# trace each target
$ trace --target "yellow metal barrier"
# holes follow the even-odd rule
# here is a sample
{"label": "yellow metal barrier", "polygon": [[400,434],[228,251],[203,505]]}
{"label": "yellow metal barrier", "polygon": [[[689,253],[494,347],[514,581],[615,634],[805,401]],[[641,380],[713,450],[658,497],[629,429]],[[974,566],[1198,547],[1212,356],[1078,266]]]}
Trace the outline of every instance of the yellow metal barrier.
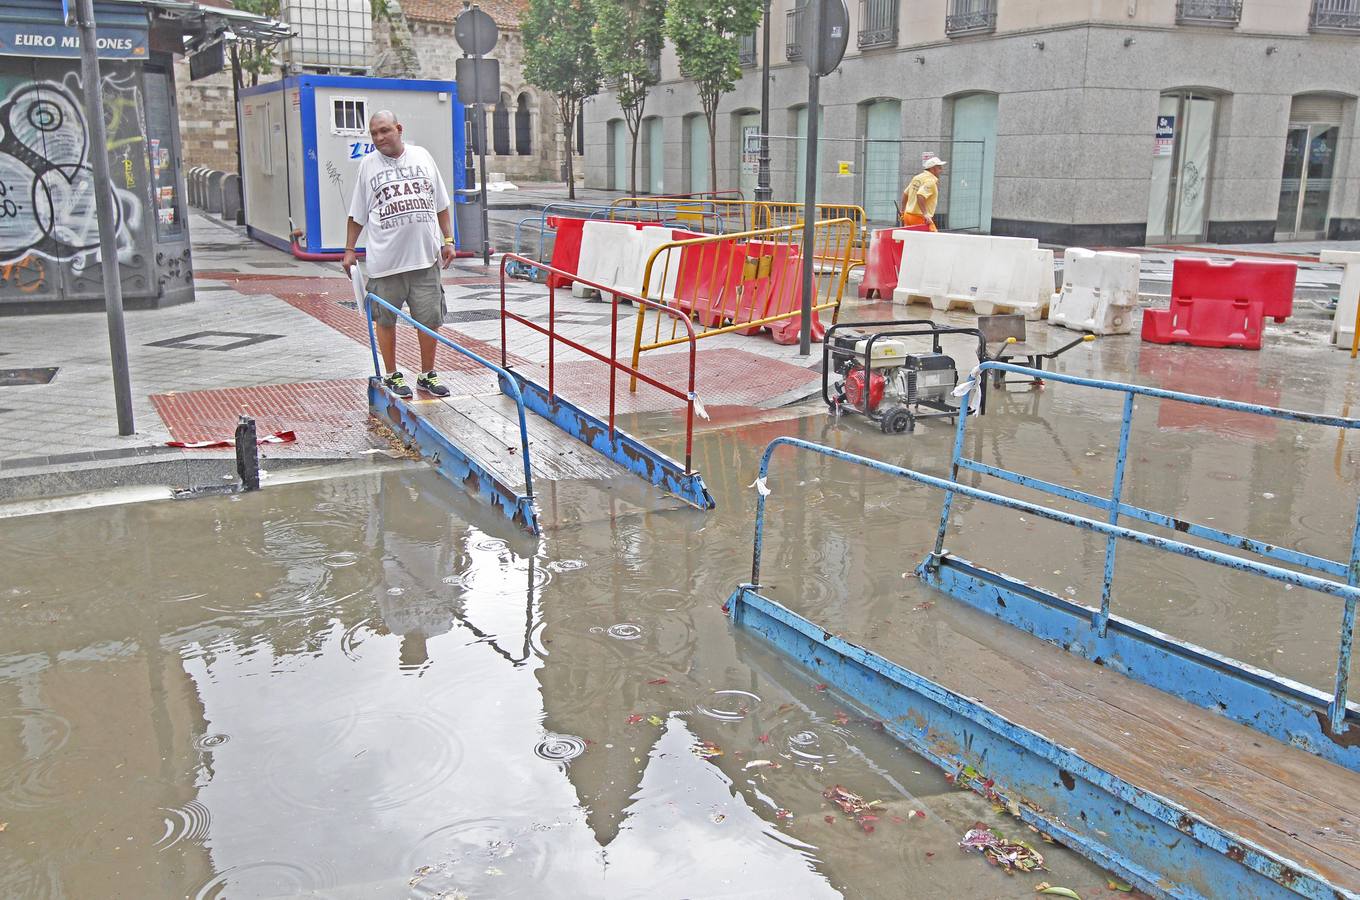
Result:
{"label": "yellow metal barrier", "polygon": [[[676,224],[709,234],[730,234],[802,224],[804,204],[798,201],[754,201],[720,198],[681,199],[654,196],[619,198],[611,202],[610,219],[626,210],[630,221],[635,221],[638,214],[650,215],[659,224]],[[853,223],[855,232],[851,258],[851,268],[864,264],[864,252],[867,245],[867,218],[863,207],[851,204],[817,203],[815,207],[818,220],[848,219]]]}
{"label": "yellow metal barrier", "polygon": [[[684,312],[697,323],[695,339],[736,332],[753,335],[768,327],[773,331],[786,331],[801,314],[804,227],[801,223],[670,242],[657,248],[648,258],[643,275],[641,297]],[[813,224],[813,313],[830,310],[835,324],[852,260],[851,251],[856,235],[856,223],[848,218],[821,220]],[[634,341],[633,367],[637,369],[642,352],[688,342],[689,334],[679,334],[678,321],[671,317],[655,316],[650,339],[647,334],[647,308],[638,309]],[[662,318],[670,318],[669,335],[663,331]]]}

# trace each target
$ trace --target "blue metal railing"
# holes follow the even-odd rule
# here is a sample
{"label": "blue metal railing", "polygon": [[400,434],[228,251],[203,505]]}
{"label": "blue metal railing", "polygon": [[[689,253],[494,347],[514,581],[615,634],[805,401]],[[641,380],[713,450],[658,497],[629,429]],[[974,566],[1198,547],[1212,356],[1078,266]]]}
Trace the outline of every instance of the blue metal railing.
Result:
{"label": "blue metal railing", "polygon": [[[1104,535],[1107,541],[1100,609],[1093,614],[1091,625],[1103,638],[1109,617],[1116,544],[1122,540],[1340,598],[1344,604],[1335,681],[1328,714],[1333,733],[1340,733],[1344,725],[1348,682],[1360,588],[1360,508],[1358,504],[1349,565],[1270,546],[1121,503],[1134,396],[1145,396],[1305,423],[1360,429],[1360,420],[1312,414],[1036,370],[1008,364],[986,362],[970,389],[970,393],[989,369],[1126,393],[1111,498],[1102,498],[963,458],[962,451],[967,416],[959,416],[949,479],[932,476],[794,438],[779,437],[768,446],[761,460],[759,476],[763,485],[772,454],[779,445],[789,445],[907,479],[945,492],[933,556],[941,558],[953,497],[959,495]],[[957,479],[961,468],[1092,505],[1107,513],[1103,522],[961,484]],[[1263,556],[1347,579],[1345,583],[1119,526],[1120,515],[1159,525]],[[758,498],[751,587],[759,588],[766,497]]]}
{"label": "blue metal railing", "polygon": [[375,375],[380,381],[383,376],[376,343],[376,336],[372,314],[372,304],[376,302],[422,332],[433,337],[436,341],[498,374],[508,394],[516,403],[521,439],[520,443],[525,483],[525,496],[533,499],[533,490],[524,399],[517,381],[507,370],[421,324],[406,313],[369,291],[366,295],[365,312]]}

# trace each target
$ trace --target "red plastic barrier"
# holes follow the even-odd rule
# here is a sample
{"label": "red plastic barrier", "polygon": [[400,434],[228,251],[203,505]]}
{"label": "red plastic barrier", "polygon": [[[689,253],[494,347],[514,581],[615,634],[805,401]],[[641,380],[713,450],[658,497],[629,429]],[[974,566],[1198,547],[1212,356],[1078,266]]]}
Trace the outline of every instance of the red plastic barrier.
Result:
{"label": "red plastic barrier", "polygon": [[1202,259],[1179,258],[1174,261],[1170,308],[1165,310],[1144,310],[1141,335],[1143,340],[1154,343],[1182,343],[1205,347],[1233,347],[1260,350],[1264,319],[1268,316],[1281,323],[1291,314],[1297,267],[1294,263],[1251,260],[1236,260],[1225,263]]}
{"label": "red plastic barrier", "polygon": [[[555,216],[548,216],[547,226],[557,229],[550,264],[553,269],[574,274],[578,271],[584,219]],[[561,274],[549,273],[547,285],[554,288],[568,285],[572,282]]]}
{"label": "red plastic barrier", "polygon": [[872,294],[881,299],[890,299],[896,287],[903,250],[902,242],[893,238],[892,233],[897,230],[918,231],[931,231],[929,224],[901,228],[887,228],[873,232],[866,256],[864,275],[858,290],[858,296],[862,299],[870,299]]}

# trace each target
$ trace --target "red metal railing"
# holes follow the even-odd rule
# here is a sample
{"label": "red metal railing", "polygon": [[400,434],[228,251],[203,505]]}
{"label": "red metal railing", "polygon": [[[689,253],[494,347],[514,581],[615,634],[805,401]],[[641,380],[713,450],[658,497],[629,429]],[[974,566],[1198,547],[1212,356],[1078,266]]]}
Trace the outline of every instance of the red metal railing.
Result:
{"label": "red metal railing", "polygon": [[[626,291],[594,282],[513,253],[502,255],[500,277],[502,366],[509,368],[507,322],[515,321],[548,338],[548,390],[550,397],[555,397],[555,346],[560,343],[589,357],[609,365],[608,422],[610,440],[615,436],[617,374],[622,373],[685,402],[685,474],[692,474],[693,432],[695,409],[698,400],[696,392],[696,336],[692,322],[684,312]],[[575,282],[599,292],[601,297],[612,296],[609,355],[562,335],[556,332],[556,279],[548,277],[549,299],[547,327],[506,309],[506,266],[512,262],[526,263],[559,277],[565,286]],[[653,377],[642,373],[633,366],[617,359],[619,306],[622,298],[631,301],[637,308],[647,308],[676,319],[688,336],[689,357],[687,386],[685,390],[668,385]]]}

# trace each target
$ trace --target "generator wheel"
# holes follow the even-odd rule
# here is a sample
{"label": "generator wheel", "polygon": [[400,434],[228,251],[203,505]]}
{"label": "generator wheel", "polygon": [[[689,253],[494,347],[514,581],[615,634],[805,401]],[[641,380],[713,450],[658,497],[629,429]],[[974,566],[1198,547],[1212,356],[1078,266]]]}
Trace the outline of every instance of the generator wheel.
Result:
{"label": "generator wheel", "polygon": [[881,430],[886,434],[900,434],[915,430],[915,417],[907,406],[896,406],[884,413],[880,422]]}

